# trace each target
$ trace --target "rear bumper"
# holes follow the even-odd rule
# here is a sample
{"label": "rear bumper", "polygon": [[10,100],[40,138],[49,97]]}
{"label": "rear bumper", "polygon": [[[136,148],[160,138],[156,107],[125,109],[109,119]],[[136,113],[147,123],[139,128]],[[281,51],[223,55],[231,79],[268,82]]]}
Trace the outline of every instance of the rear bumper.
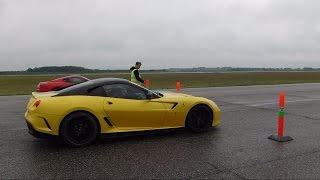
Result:
{"label": "rear bumper", "polygon": [[58,138],[58,136],[44,133],[40,132],[35,130],[31,123],[30,124],[27,120],[26,122],[28,127],[28,130],[29,134],[30,134],[37,138],[43,138],[47,139]]}
{"label": "rear bumper", "polygon": [[56,121],[60,121],[58,120],[61,119],[61,116],[44,114],[36,113],[29,109],[28,109],[25,114],[25,119],[27,123],[27,124],[31,125],[29,129],[33,130],[33,131],[42,133],[43,134],[47,134],[57,136],[60,134],[58,133],[59,127],[59,123]]}

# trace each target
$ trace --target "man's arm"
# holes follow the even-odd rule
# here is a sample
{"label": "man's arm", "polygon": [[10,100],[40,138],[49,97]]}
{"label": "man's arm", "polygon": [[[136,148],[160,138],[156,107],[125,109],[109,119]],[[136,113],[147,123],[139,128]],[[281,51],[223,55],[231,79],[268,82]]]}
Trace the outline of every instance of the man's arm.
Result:
{"label": "man's arm", "polygon": [[139,72],[140,71],[136,70],[135,69],[134,74],[136,78],[139,82],[144,83],[144,80],[140,78]]}

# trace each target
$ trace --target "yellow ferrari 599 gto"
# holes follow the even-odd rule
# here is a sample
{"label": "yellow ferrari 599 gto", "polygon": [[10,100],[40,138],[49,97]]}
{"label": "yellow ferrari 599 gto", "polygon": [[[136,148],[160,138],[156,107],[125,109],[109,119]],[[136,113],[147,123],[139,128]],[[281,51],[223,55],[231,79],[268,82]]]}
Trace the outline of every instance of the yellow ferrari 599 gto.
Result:
{"label": "yellow ferrari 599 gto", "polygon": [[220,110],[216,104],[210,100],[203,98],[180,93],[161,93],[155,92],[124,79],[112,78],[105,78],[88,81],[59,91],[41,93],[33,92],[28,104],[25,118],[29,129],[29,133],[36,137],[42,137],[55,136],[59,137],[67,144],[73,147],[82,147],[90,144],[101,134],[140,131],[164,129],[185,127],[194,132],[204,132],[213,126],[217,126],[220,122]]}

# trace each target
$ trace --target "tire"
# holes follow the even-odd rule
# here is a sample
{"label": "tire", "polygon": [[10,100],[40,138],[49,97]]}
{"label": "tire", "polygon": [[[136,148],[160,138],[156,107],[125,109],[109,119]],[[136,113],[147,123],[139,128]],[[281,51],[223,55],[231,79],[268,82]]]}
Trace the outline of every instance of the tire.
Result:
{"label": "tire", "polygon": [[90,114],[83,112],[77,112],[67,116],[67,117],[62,123],[60,130],[60,135],[63,141],[68,145],[72,147],[82,147],[90,145],[95,139],[97,137],[98,131],[98,125],[94,117],[93,118]]}
{"label": "tire", "polygon": [[212,126],[213,118],[212,111],[207,106],[203,105],[198,105],[194,107],[188,112],[188,114],[186,120],[186,127],[192,131],[192,132],[199,133],[208,131],[211,127]]}

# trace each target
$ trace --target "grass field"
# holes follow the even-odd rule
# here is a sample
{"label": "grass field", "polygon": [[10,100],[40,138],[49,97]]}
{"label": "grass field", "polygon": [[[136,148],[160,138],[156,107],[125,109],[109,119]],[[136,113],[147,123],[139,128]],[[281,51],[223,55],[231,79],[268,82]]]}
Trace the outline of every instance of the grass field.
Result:
{"label": "grass field", "polygon": [[[231,86],[259,85],[282,84],[303,83],[320,82],[320,72],[250,72],[228,73],[162,73],[146,74],[142,71],[141,73],[144,79],[150,79],[150,89],[162,89],[175,88],[176,81],[180,81],[182,88],[193,87],[208,87]],[[30,76],[24,75],[26,76],[0,76],[0,95],[16,95],[29,94],[36,89],[37,84],[41,81],[46,81],[62,76],[60,75],[38,75]],[[108,73],[104,74],[85,74],[84,76],[92,79],[106,77],[115,77],[128,79],[130,75],[129,74],[113,74]]]}

